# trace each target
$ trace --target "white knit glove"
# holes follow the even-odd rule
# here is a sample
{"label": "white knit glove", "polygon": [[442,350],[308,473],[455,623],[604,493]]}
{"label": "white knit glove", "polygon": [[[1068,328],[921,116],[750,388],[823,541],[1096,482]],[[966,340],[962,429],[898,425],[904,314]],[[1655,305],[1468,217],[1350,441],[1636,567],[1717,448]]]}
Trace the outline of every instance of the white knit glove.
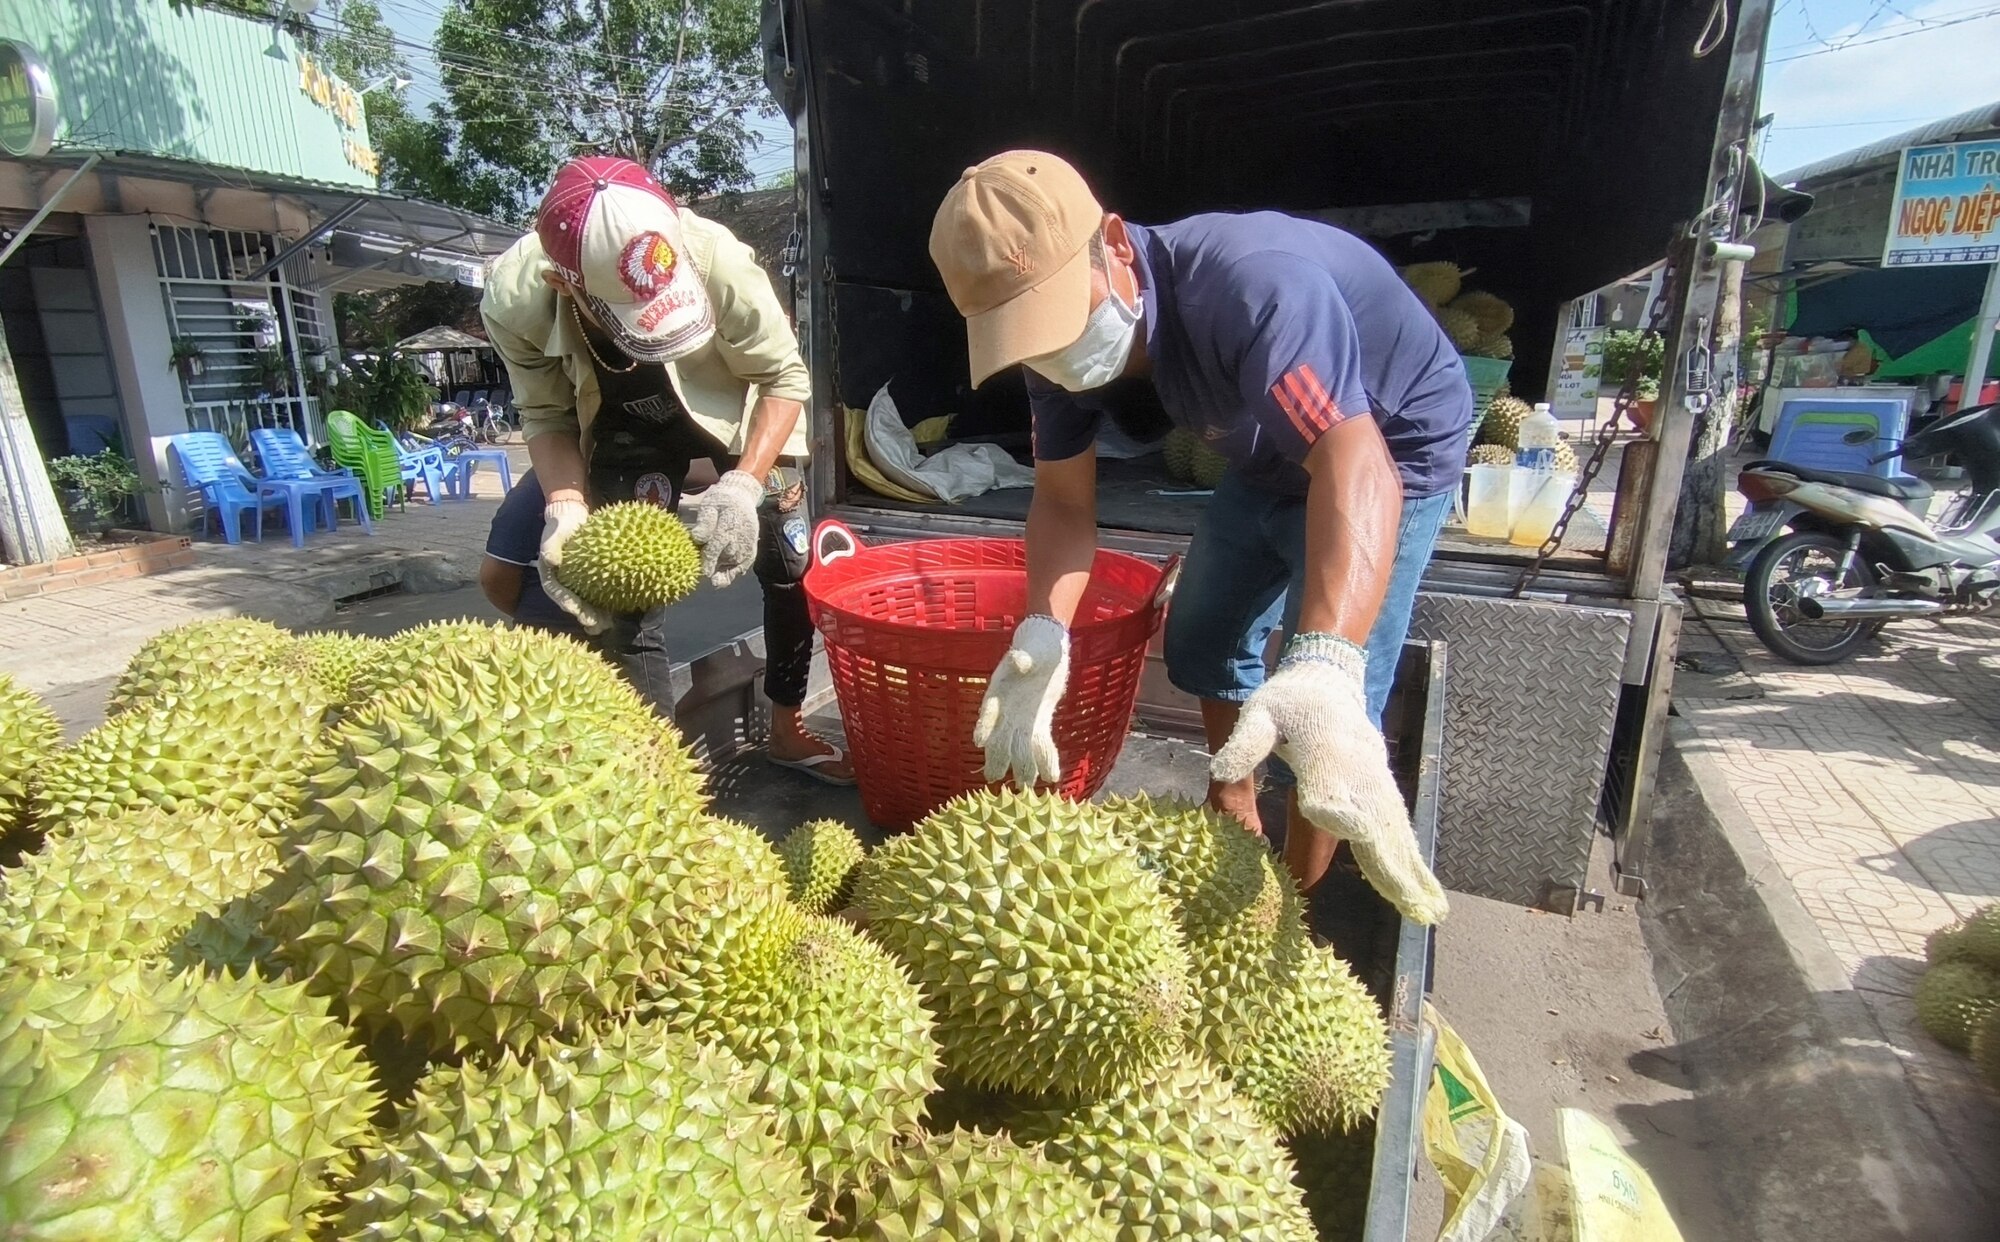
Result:
{"label": "white knit glove", "polygon": [[559,582],[558,575],[564,545],[589,516],[588,505],[576,500],[559,500],[545,505],[545,523],[538,557],[538,571],[542,588],[551,600],[574,617],[589,635],[599,634],[608,624],[608,618],[598,609],[586,603]]}
{"label": "white knit glove", "polygon": [[1012,776],[1023,789],[1060,779],[1061,766],[1052,731],[1053,715],[1065,691],[1069,669],[1069,634],[1065,627],[1050,616],[1036,615],[1024,619],[1015,630],[1010,648],[992,674],[974,734],[974,743],[985,750],[985,777],[996,782]]}
{"label": "white knit glove", "polygon": [[719,481],[683,505],[684,512],[691,516],[690,536],[703,550],[701,570],[716,587],[726,587],[753,566],[757,553],[759,530],[757,511],[766,489],[763,481],[740,469],[726,472]]}
{"label": "white knit glove", "polygon": [[1266,756],[1275,751],[1294,770],[1301,812],[1313,826],[1348,841],[1367,881],[1405,916],[1426,926],[1441,921],[1447,913],[1447,898],[1418,851],[1405,803],[1392,775],[1383,736],[1367,714],[1364,685],[1366,654],[1362,649],[1327,635],[1310,635],[1290,646],[1276,673],[1248,698],[1228,742],[1213,757],[1211,773],[1220,782],[1246,779]]}

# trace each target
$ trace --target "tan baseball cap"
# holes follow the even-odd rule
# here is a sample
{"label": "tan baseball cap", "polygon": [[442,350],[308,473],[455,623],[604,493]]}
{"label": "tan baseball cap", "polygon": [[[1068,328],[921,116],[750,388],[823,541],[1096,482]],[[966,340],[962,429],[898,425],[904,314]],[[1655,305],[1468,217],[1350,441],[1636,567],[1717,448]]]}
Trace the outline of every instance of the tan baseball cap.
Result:
{"label": "tan baseball cap", "polygon": [[975,386],[1002,369],[1065,348],[1081,337],[1090,311],[1090,241],[1102,224],[1104,211],[1078,171],[1061,157],[1031,149],[1004,152],[966,170],[945,198],[934,219],[928,248],[956,307],[966,316],[971,377]]}

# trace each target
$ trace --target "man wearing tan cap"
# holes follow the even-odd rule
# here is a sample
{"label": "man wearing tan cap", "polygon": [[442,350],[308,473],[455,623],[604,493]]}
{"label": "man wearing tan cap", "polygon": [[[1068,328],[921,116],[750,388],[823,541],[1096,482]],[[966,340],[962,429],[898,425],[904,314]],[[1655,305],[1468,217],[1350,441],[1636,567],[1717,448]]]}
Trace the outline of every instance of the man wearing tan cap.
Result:
{"label": "man wearing tan cap", "polygon": [[[1319,882],[1343,838],[1371,883],[1408,916],[1429,924],[1446,914],[1446,896],[1420,857],[1378,726],[1421,578],[1469,451],[1472,394],[1458,355],[1425,307],[1369,245],[1333,227],[1273,213],[1211,214],[1146,228],[1105,212],[1076,169],[1050,153],[1012,150],[966,171],[936,213],[929,251],[966,322],[973,383],[1016,364],[1026,367],[1037,478],[1027,526],[1029,611],[989,686],[976,735],[991,779],[1054,780],[1061,770],[1050,727],[1068,675],[1068,626],[1086,586],[1096,546],[1094,442],[1099,426],[1145,385],[1171,418],[1231,460],[1193,539],[1166,627],[1168,677],[1200,700],[1213,761],[1210,802],[1258,829],[1253,772],[1274,752],[1295,774],[1285,861],[1305,889]],[[1278,626],[1289,636],[1277,671],[1267,677],[1262,652]]]}
{"label": "man wearing tan cap", "polygon": [[[497,260],[481,305],[490,340],[506,364],[534,468],[511,491],[494,520],[480,581],[491,602],[519,623],[580,634],[620,664],[631,682],[664,715],[672,709],[663,608],[640,616],[604,616],[561,586],[555,574],[566,542],[595,506],[636,499],[683,511],[703,552],[703,570],[718,587],[752,571],[763,589],[767,659],[764,689],[773,706],[769,759],[831,784],[853,784],[851,767],[839,748],[807,731],[801,717],[815,638],[802,590],[808,539],[803,480],[796,467],[807,451],[800,415],[811,388],[797,341],[770,282],[751,251],[724,228],[684,210],[645,168],[629,160],[586,156],[563,167],[539,208],[535,228]],[[718,480],[682,503],[692,467],[705,460],[723,471]]]}

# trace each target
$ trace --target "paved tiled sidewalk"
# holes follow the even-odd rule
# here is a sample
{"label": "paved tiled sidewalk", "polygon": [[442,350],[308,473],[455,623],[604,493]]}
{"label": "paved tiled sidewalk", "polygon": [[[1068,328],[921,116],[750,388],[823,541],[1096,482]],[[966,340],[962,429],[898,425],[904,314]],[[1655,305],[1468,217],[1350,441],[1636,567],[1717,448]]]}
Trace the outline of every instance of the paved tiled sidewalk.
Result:
{"label": "paved tiled sidewalk", "polygon": [[1925,935],[2000,896],[2000,623],[1986,619],[1898,623],[1849,662],[1819,669],[1786,664],[1767,652],[1748,628],[1739,601],[1705,594],[1692,600],[1673,708],[1695,733],[1682,747],[1712,759],[1782,875],[1754,877],[1761,883],[1786,883],[1861,996],[1941,1125],[1988,1125],[1964,1106],[1990,1112],[1967,1059],[1934,1043],[1916,1028],[1909,999],[1922,966]]}
{"label": "paved tiled sidewalk", "polygon": [[[261,543],[228,544],[196,538],[197,564],[162,574],[0,604],[0,667],[39,693],[59,697],[67,687],[90,684],[116,673],[147,638],[172,626],[213,617],[246,614],[293,627],[321,626],[332,618],[335,599],[367,587],[373,574],[418,571],[430,576],[432,586],[474,580],[490,522],[502,492],[497,474],[484,467],[473,476],[473,497],[436,506],[416,501],[400,512],[392,507],[366,536],[357,525],[344,520],[336,532],[309,535],[303,548],[293,548],[280,523]],[[516,478],[525,467],[525,450],[513,446]]]}

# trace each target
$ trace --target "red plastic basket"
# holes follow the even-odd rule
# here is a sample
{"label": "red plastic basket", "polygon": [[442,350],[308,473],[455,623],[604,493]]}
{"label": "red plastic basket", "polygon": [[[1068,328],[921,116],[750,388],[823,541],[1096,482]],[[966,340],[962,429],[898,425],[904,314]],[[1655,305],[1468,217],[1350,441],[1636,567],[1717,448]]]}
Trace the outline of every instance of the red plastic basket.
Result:
{"label": "red plastic basket", "polygon": [[[822,634],[865,812],[883,829],[903,830],[959,794],[985,787],[984,754],[972,738],[989,676],[1008,649],[1013,630],[1026,611],[1025,545],[1017,539],[923,539],[868,548],[842,523],[828,520],[815,529],[812,566],[803,580],[811,618]],[[1103,784],[1122,746],[1131,719],[1150,641],[1164,615],[1170,569],[1121,553],[1100,551],[1071,630],[1070,680],[1052,725],[1064,772],[1055,789],[1074,799],[1089,798]]]}

